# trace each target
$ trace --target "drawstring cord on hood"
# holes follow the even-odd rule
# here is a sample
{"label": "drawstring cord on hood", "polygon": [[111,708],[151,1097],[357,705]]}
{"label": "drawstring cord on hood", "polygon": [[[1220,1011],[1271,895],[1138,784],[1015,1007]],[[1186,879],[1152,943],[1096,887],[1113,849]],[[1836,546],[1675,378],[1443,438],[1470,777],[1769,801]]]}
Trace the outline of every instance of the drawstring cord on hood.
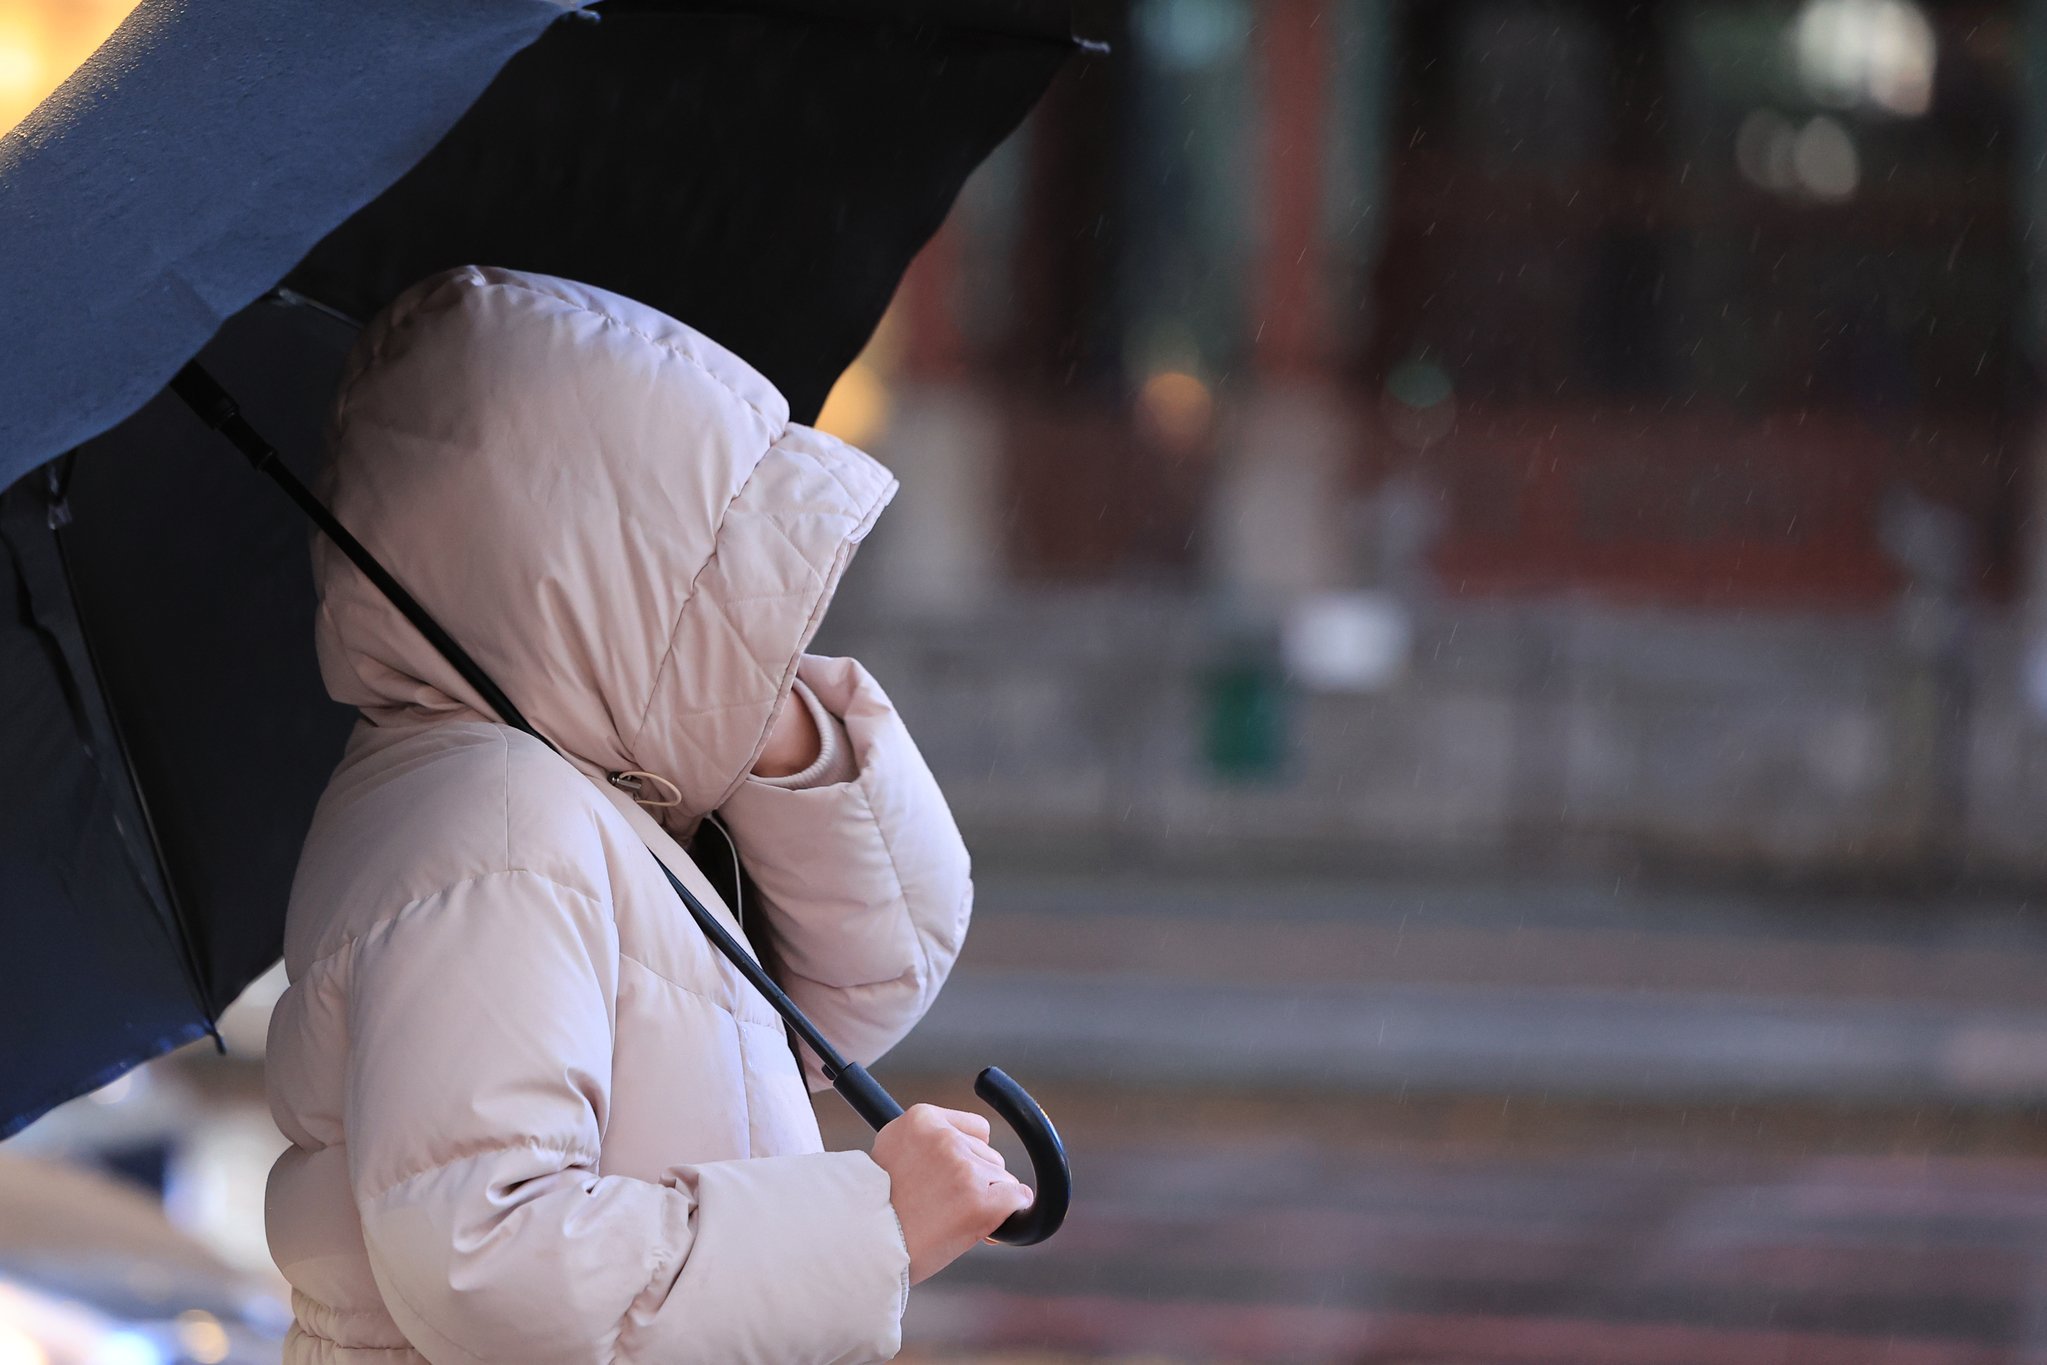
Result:
{"label": "drawstring cord on hood", "polygon": [[[680,806],[684,798],[682,792],[674,782],[658,774],[642,770],[626,770],[607,773],[607,780],[613,785],[634,794],[635,803],[646,807],[664,809]],[[641,794],[648,780],[658,784],[669,794],[668,799],[651,799]]]}

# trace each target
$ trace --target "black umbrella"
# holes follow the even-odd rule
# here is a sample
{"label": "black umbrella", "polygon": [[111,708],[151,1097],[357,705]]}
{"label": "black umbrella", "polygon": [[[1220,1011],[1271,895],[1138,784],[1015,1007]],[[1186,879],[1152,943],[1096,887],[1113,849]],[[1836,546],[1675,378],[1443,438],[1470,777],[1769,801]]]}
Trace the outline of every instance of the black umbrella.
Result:
{"label": "black umbrella", "polygon": [[[642,299],[700,328],[760,367],[807,420],[870,334],[910,259],[941,221],[966,174],[1016,125],[1075,45],[1057,0],[757,0],[747,5],[610,1],[584,12],[537,0],[422,5],[416,0],[203,0],[139,10],[100,54],[0,146],[0,277],[14,309],[0,378],[0,662],[0,1027],[10,1046],[0,1082],[0,1135],[146,1058],[209,1031],[220,1010],[275,958],[295,853],[351,718],[324,697],[311,654],[304,522],[158,391],[198,350],[302,475],[352,327],[418,276],[474,260],[573,277]],[[982,1091],[1014,1123],[1025,1111],[992,1081]],[[1046,1124],[1032,1157],[1057,1152]]]}

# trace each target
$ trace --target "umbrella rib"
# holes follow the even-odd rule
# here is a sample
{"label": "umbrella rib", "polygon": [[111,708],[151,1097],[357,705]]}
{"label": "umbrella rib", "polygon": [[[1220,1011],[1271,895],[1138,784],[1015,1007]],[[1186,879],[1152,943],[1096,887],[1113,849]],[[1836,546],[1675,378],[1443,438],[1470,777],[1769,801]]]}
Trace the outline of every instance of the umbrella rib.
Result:
{"label": "umbrella rib", "polygon": [[[225,1043],[217,1028],[212,985],[194,927],[166,858],[158,827],[132,755],[126,732],[113,705],[105,706],[106,722],[140,814],[143,831],[156,870],[185,972],[196,997],[207,1035],[212,1038],[217,1051],[225,1053]],[[53,536],[64,586],[75,604],[78,597],[73,566],[61,533]],[[80,631],[80,640],[95,686],[103,675],[89,631]]]}

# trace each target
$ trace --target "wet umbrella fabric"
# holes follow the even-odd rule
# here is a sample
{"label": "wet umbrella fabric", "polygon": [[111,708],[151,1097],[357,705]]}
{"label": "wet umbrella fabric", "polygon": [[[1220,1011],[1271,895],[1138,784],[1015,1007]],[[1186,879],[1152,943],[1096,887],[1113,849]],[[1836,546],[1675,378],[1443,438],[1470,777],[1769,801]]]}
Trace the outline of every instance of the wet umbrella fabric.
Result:
{"label": "wet umbrella fabric", "polygon": [[938,226],[965,176],[1018,122],[1070,51],[1063,4],[1008,2],[715,6],[608,3],[595,23],[538,0],[472,0],[464,5],[266,0],[141,9],[113,43],[0,150],[0,291],[17,305],[0,370],[0,796],[0,1135],[145,1058],[195,1037],[277,953],[286,890],[306,822],[352,717],[325,699],[311,655],[306,530],[296,512],[169,399],[151,396],[197,349],[305,476],[351,328],[323,310],[258,299],[279,282],[344,314],[367,315],[419,275],[471,260],[557,273],[635,295],[713,335],[760,367],[806,419],[866,340],[912,255]]}

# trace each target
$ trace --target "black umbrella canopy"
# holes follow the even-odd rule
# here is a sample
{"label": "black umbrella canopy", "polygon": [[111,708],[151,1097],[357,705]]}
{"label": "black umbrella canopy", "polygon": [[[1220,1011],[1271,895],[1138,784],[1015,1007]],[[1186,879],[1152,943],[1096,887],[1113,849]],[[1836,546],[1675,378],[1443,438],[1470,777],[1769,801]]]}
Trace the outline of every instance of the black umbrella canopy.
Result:
{"label": "black umbrella canopy", "polygon": [[1013,0],[725,5],[612,1],[582,12],[532,0],[436,6],[378,1],[265,0],[144,11],[0,151],[0,273],[17,310],[0,375],[0,614],[0,1038],[0,1135],[137,1062],[196,1036],[277,955],[289,879],[311,810],[353,717],[326,699],[312,658],[307,531],[296,510],[157,389],[197,349],[302,475],[311,475],[325,407],[358,319],[430,271],[474,261],[566,275],[640,298],[704,330],[759,367],[808,419],[871,333],[911,258],[939,225],[968,172],[1018,124],[1072,48],[1064,5]]}
{"label": "black umbrella canopy", "polygon": [[464,120],[411,174],[325,241],[289,277],[290,286],[363,318],[413,281],[437,270],[482,260],[579,279],[646,302],[693,325],[747,359],[782,390],[797,421],[813,420],[837,378],[865,346],[913,254],[937,230],[967,174],[1015,127],[1070,49],[1063,6],[926,0],[918,5],[782,3],[750,15],[711,5],[693,11],[655,0],[609,0],[598,23],[563,23],[511,63]]}

